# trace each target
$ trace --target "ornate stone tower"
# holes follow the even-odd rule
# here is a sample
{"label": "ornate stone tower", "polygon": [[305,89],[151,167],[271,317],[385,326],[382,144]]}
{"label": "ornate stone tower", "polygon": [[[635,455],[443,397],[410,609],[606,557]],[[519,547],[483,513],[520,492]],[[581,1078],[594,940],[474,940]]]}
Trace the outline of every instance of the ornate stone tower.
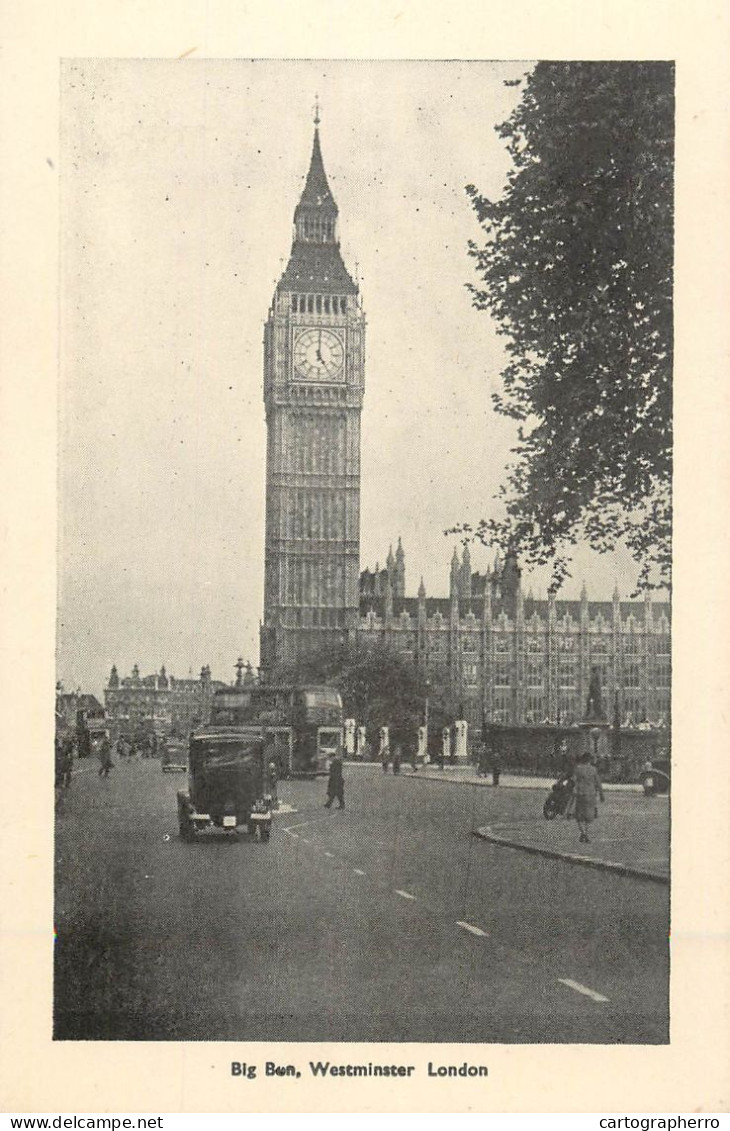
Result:
{"label": "ornate stone tower", "polygon": [[337,232],[338,210],[327,181],[321,153],[317,113],[311,161],[304,189],[294,214],[294,236],[289,262],[276,288],[264,331],[264,397],[267,425],[266,516],[264,619],[261,631],[261,667],[265,677],[278,666],[293,664],[321,649],[355,641],[358,621],[359,599],[360,423],[364,389],[364,319],[357,286],[342,261]]}

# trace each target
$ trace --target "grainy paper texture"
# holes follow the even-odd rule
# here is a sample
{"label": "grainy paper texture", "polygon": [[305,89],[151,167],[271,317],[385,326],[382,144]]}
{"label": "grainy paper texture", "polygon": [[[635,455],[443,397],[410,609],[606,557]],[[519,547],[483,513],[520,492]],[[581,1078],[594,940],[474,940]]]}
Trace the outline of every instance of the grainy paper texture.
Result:
{"label": "grainy paper texture", "polygon": [[[602,4],[587,17],[582,6],[556,3],[517,10],[469,4],[455,12],[436,5],[370,5],[359,11],[317,4],[249,7],[244,15],[227,4],[190,5],[171,16],[149,7],[68,4],[62,16],[39,5],[5,5],[5,62],[2,79],[3,427],[3,676],[8,693],[3,742],[6,763],[2,863],[2,1107],[9,1111],[276,1111],[280,1110],[405,1111],[723,1111],[728,1100],[728,785],[723,762],[727,745],[724,568],[728,468],[724,439],[727,422],[727,112],[728,16],[717,3],[670,10],[660,5]],[[478,1060],[489,1065],[489,1081],[441,1082],[424,1078],[431,1046],[261,1046],[232,1043],[55,1043],[51,1041],[52,871],[53,801],[50,788],[55,639],[58,242],[59,77],[61,61],[100,57],[175,59],[189,52],[192,58],[491,59],[673,59],[677,61],[676,526],[674,614],[674,730],[671,1039],[668,1047],[484,1047],[438,1047],[438,1061]],[[306,1071],[294,1089],[261,1076],[247,1084],[230,1076],[231,1059],[307,1063],[313,1058],[356,1063],[377,1060],[419,1065],[417,1079],[396,1084],[311,1081]]]}

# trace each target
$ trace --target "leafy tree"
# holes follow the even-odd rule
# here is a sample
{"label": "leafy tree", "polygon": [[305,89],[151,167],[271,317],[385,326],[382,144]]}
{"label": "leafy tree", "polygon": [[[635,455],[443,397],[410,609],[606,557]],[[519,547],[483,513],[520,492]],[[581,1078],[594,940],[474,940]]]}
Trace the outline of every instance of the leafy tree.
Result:
{"label": "leafy tree", "polygon": [[582,539],[602,553],[624,542],[639,565],[638,589],[667,583],[670,575],[672,430],[671,425],[673,199],[673,66],[668,63],[548,63],[538,63],[524,81],[521,102],[497,131],[506,140],[513,164],[501,200],[489,201],[472,186],[466,188],[487,240],[470,246],[482,284],[470,287],[475,307],[490,311],[505,338],[509,361],[502,373],[503,390],[492,397],[497,411],[519,422],[513,461],[498,497],[504,501],[504,518],[458,527],[456,531],[512,547],[527,564],[553,563],[553,586],[557,589],[568,574],[569,547]]}
{"label": "leafy tree", "polygon": [[367,727],[370,738],[382,725],[388,725],[392,736],[408,743],[414,742],[418,728],[424,721],[425,700],[428,694],[430,727],[435,729],[454,723],[456,707],[448,683],[448,673],[432,675],[428,683],[424,672],[413,662],[383,642],[360,640],[355,649],[323,649],[300,661],[297,665],[281,668],[271,676],[272,682],[327,683],[338,688],[342,695],[345,717],[352,717]]}

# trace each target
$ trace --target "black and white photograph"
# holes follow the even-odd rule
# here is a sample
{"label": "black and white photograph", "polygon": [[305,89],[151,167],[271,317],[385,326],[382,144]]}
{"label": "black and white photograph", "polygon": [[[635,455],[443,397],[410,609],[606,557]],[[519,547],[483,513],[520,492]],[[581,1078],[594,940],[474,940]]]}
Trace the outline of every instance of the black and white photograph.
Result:
{"label": "black and white photograph", "polygon": [[[435,1046],[429,1073],[487,1075],[482,1045],[664,1045],[670,1040],[671,558],[675,71],[671,61],[429,61],[64,58],[60,69],[58,611],[56,644],[53,1036],[55,1041],[416,1042]],[[463,1045],[458,1063],[438,1058],[441,1043]]]}

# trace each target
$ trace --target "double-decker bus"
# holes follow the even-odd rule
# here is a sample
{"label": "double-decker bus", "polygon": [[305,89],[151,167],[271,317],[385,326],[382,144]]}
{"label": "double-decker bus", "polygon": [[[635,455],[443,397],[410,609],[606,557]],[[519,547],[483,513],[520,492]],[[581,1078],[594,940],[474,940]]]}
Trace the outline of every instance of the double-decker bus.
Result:
{"label": "double-decker bus", "polygon": [[335,688],[323,685],[303,686],[268,684],[218,689],[214,694],[211,706],[210,726],[230,727],[255,725],[262,727],[267,745],[267,756],[276,762],[281,776],[297,776],[310,777],[327,772],[328,762],[342,742],[343,710],[340,694]]}

